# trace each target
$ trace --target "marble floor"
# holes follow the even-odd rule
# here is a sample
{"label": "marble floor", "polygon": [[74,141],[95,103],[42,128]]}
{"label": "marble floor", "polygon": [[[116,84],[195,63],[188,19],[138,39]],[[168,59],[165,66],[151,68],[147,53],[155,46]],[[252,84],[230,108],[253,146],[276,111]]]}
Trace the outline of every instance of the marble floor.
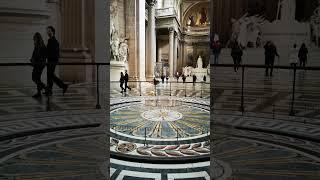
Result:
{"label": "marble floor", "polygon": [[[161,83],[155,87],[152,83],[129,83],[134,88],[125,94],[121,93],[118,82],[112,83],[110,89],[104,83],[100,84],[100,103],[102,110],[96,110],[97,99],[95,83],[72,84],[64,97],[60,89],[54,89],[54,95],[49,101],[44,97],[40,99],[33,99],[34,87],[23,87],[0,84],[0,179],[8,180],[21,179],[59,179],[63,180],[82,179],[90,180],[101,179],[171,179],[185,179],[190,180],[213,179],[247,180],[264,179],[288,180],[305,179],[320,179],[320,93],[320,71],[297,71],[295,99],[292,106],[292,87],[293,73],[287,70],[274,69],[274,77],[265,77],[263,69],[246,69],[244,83],[244,111],[240,112],[241,100],[241,71],[235,73],[232,68],[212,68],[211,85],[204,83],[170,83]],[[109,107],[111,111],[110,125],[105,123]],[[109,150],[111,157],[111,164],[107,165]],[[109,138],[106,130],[110,126]],[[295,116],[290,116],[292,108]],[[110,149],[106,146],[110,140]],[[213,101],[213,108],[209,105]]]}

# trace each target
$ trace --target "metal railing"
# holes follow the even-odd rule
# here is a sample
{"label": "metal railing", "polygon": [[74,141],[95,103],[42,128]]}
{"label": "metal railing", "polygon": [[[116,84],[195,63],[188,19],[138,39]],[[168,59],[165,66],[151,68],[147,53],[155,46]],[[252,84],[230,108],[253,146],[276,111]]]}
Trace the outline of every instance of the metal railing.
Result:
{"label": "metal railing", "polygon": [[[232,64],[210,64],[211,70],[211,102],[212,112],[223,111],[235,112],[237,111],[243,114],[248,113],[246,114],[255,113],[261,113],[256,111],[251,111],[250,108],[245,108],[250,105],[249,99],[251,99],[255,105],[262,104],[270,99],[270,97],[250,96],[250,90],[255,89],[250,87],[254,85],[260,85],[256,82],[251,82],[256,80],[255,79],[251,80],[249,76],[245,76],[246,72],[252,70],[265,69],[267,66],[263,65],[238,65],[240,73],[234,76],[239,78],[235,80],[238,84],[232,84],[226,88],[226,85],[219,85],[223,82],[228,82],[227,78],[223,77],[219,78],[220,77],[215,77],[215,72],[222,68],[232,68],[235,66]],[[297,88],[299,93],[308,93],[304,86],[297,86],[297,75],[299,71],[315,72],[319,72],[320,76],[320,67],[299,67],[296,65],[291,66],[273,66],[273,76],[265,81],[274,82],[276,83],[271,84],[271,89],[261,90],[264,91],[268,91],[286,93],[291,96],[288,106],[282,105],[286,103],[278,103],[281,105],[277,105],[277,103],[272,103],[268,105],[272,107],[271,114],[274,119],[276,114],[277,115],[281,108],[289,111],[287,115],[294,116],[297,114],[295,112]],[[231,89],[238,92],[234,95],[227,95],[223,98],[224,95],[217,95],[217,89],[222,89],[226,90]],[[279,70],[287,71],[288,79],[282,80],[277,80],[277,78],[281,78],[279,74]],[[319,105],[315,99],[315,105],[311,107],[307,107],[307,103],[305,103],[304,108],[307,109],[320,110],[320,103]],[[221,100],[226,98],[238,100],[238,103]],[[238,109],[232,108],[228,108],[220,107],[223,105],[238,106]],[[265,71],[260,71],[262,76],[265,76]],[[279,89],[272,87],[274,86],[280,86]],[[255,73],[254,76],[259,76],[259,74]],[[285,87],[281,87],[283,83]],[[308,82],[308,79],[304,80]],[[270,71],[270,66],[268,66],[269,69]],[[320,83],[320,78],[318,82]],[[258,89],[262,87],[257,87]],[[288,91],[284,90],[287,89]]]}
{"label": "metal railing", "polygon": [[[106,67],[110,65],[110,63],[84,63],[80,62],[78,63],[42,63],[40,64],[48,66],[46,65],[54,64],[58,66],[91,66],[96,67],[96,104],[95,108],[97,109],[101,109],[100,100],[100,82],[99,78],[100,68],[102,66]],[[35,64],[31,63],[0,63],[0,68],[3,67],[31,67]],[[51,109],[51,104],[50,102],[51,96],[47,96],[46,101],[46,111],[50,111]],[[47,76],[48,78],[48,73]]]}

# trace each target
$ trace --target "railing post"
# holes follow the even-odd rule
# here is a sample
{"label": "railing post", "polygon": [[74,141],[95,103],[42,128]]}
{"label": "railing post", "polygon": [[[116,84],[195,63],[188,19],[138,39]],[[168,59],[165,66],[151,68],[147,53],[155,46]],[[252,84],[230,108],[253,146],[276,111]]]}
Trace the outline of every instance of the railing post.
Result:
{"label": "railing post", "polygon": [[[51,111],[50,102],[50,96],[51,95],[47,94],[46,107],[46,111]],[[48,84],[49,76],[49,72],[47,67],[47,86]],[[48,68],[48,63],[47,66]]]}
{"label": "railing post", "polygon": [[141,93],[142,90],[141,81],[139,81],[140,89],[140,96],[142,96],[142,91]]}
{"label": "railing post", "polygon": [[50,98],[51,97],[47,96],[46,107],[46,111],[51,111],[50,102]]}
{"label": "railing post", "polygon": [[170,96],[172,96],[171,91],[171,81],[170,84]]}
{"label": "railing post", "polygon": [[146,126],[145,128],[145,133],[144,134],[145,138],[144,142],[144,146],[146,146]]}
{"label": "railing post", "polygon": [[177,145],[179,145],[179,141],[178,140],[179,136],[178,131],[180,130],[177,129],[176,131],[177,135],[176,139],[177,137]]}
{"label": "railing post", "polygon": [[201,93],[200,98],[204,97],[202,95],[203,86],[203,82],[201,82]]}
{"label": "railing post", "polygon": [[246,66],[242,65],[242,77],[241,92],[241,105],[240,109],[243,114],[244,111],[244,75],[245,67]]}
{"label": "railing post", "polygon": [[275,119],[275,105],[273,103],[273,108],[272,112],[273,116],[273,119]]}
{"label": "railing post", "polygon": [[96,67],[97,71],[96,69],[96,82],[97,80],[96,84],[97,83],[96,87],[97,99],[96,109],[101,109],[100,101],[100,97],[99,84],[99,66],[97,63]]}
{"label": "railing post", "polygon": [[185,87],[184,92],[185,90],[185,97],[187,97],[186,88],[186,84],[188,83],[184,83]]}
{"label": "railing post", "polygon": [[293,84],[292,95],[291,108],[290,115],[293,116],[295,115],[294,111],[294,107],[295,95],[295,90],[296,76],[296,64],[294,64],[294,70],[293,68],[294,72],[293,77],[294,75],[293,80]]}

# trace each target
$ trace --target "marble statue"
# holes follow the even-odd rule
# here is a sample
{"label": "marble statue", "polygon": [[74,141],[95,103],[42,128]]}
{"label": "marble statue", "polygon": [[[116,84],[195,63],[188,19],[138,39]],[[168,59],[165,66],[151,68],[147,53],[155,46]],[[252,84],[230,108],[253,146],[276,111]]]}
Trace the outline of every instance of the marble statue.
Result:
{"label": "marble statue", "polygon": [[291,22],[295,20],[296,6],[296,0],[283,0],[280,2],[281,8],[281,16],[280,20],[283,21],[287,22]]}
{"label": "marble statue", "polygon": [[126,62],[128,61],[128,58],[129,52],[127,40],[125,39],[124,41],[120,43],[119,54],[119,61]]}
{"label": "marble statue", "polygon": [[199,56],[197,62],[197,68],[201,68],[199,69],[203,68],[203,63],[202,58],[203,57]]}
{"label": "marble statue", "polygon": [[320,38],[320,2],[319,0],[319,5],[314,12],[311,18],[311,22],[310,22],[312,29],[312,37],[314,38],[316,46],[320,46],[320,40],[319,42]]}
{"label": "marble statue", "polygon": [[183,74],[188,77],[191,76],[194,68],[189,66],[187,66],[183,68]]}
{"label": "marble statue", "polygon": [[243,48],[248,46],[247,45],[249,41],[250,42],[255,46],[260,43],[257,41],[261,41],[261,36],[262,32],[261,27],[262,25],[265,21],[265,19],[260,16],[256,15],[254,16],[250,16],[249,17],[247,13],[238,20],[232,18],[231,20],[232,24],[232,32],[231,37],[228,43],[233,42],[238,42]]}

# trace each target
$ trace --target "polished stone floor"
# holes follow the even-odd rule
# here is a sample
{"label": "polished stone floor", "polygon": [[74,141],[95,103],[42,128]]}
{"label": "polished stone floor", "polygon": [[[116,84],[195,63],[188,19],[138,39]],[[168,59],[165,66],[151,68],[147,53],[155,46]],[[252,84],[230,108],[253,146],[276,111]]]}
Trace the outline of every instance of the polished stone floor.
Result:
{"label": "polished stone floor", "polygon": [[[143,179],[188,179],[210,179],[209,175],[215,179],[245,180],[266,179],[286,180],[307,179],[320,179],[320,92],[320,73],[316,71],[297,71],[295,99],[292,107],[292,87],[293,73],[287,70],[275,69],[273,77],[265,77],[262,69],[246,69],[244,83],[244,112],[239,111],[241,104],[241,71],[235,73],[232,68],[214,68],[211,81],[213,85],[201,83],[194,84],[166,83],[155,86],[149,83],[130,83],[133,89],[125,94],[120,93],[119,83],[112,83],[110,90],[102,83],[100,91],[100,103],[103,109],[107,108],[107,94],[110,94],[111,114],[114,118],[110,120],[111,137],[110,141],[111,149],[106,148],[107,136],[103,124],[107,118],[105,110],[96,110],[96,87],[94,83],[73,84],[64,97],[59,89],[54,89],[54,95],[49,101],[51,111],[47,112],[47,98],[33,99],[34,87],[23,87],[0,84],[0,179],[8,180],[21,179],[109,179]],[[214,102],[210,133],[206,131],[210,100]],[[109,175],[106,155],[110,149],[112,155]],[[193,159],[193,162],[180,163],[185,159]],[[209,156],[211,150],[211,163],[205,158]],[[136,162],[137,158],[147,160],[144,162]],[[158,160],[158,163],[151,162],[148,158]],[[120,157],[127,157],[132,160],[124,160]],[[178,142],[175,136],[178,128]],[[165,104],[156,108],[157,103]],[[289,116],[293,108],[294,116]],[[169,159],[174,159],[177,163],[172,163]],[[144,129],[147,135],[145,140]]]}

